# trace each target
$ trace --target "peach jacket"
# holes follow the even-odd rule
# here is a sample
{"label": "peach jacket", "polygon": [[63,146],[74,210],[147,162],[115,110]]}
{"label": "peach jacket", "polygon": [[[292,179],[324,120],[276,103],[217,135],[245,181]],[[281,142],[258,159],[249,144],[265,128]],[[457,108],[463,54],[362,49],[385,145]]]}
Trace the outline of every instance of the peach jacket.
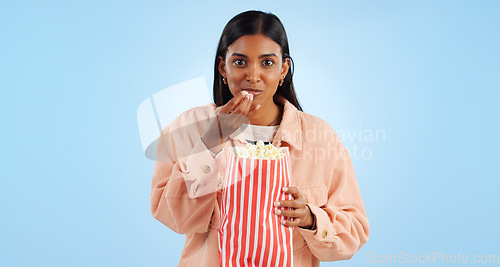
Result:
{"label": "peach jacket", "polygon": [[[349,260],[369,239],[369,224],[350,156],[333,129],[324,121],[314,116],[300,111],[285,98],[279,97],[284,109],[282,121],[274,137],[273,145],[289,147],[292,170],[292,182],[305,198],[316,221],[316,230],[295,227],[293,231],[293,254],[294,266],[319,266],[319,261]],[[210,152],[200,138],[209,121],[220,108],[212,103],[193,108],[182,113],[162,131],[172,133],[167,141],[174,156],[169,160],[159,160],[155,162],[150,200],[153,217],[177,233],[186,235],[186,241],[180,257],[179,266],[219,266],[218,251],[218,232],[222,191],[221,182],[225,176],[227,149],[233,145],[244,146],[246,141],[231,137],[223,146],[225,150],[215,155]],[[210,191],[209,188],[218,188]]]}

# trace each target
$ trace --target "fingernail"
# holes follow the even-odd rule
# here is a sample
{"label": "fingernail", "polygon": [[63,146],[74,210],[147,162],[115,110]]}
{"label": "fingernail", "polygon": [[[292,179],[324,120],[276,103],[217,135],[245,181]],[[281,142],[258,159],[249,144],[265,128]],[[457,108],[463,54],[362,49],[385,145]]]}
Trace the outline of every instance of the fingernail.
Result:
{"label": "fingernail", "polygon": [[256,109],[256,110],[260,108],[260,106],[262,105],[258,104],[255,109]]}
{"label": "fingernail", "polygon": [[275,214],[279,215],[280,213],[281,215],[281,211],[279,209],[275,209]]}
{"label": "fingernail", "polygon": [[283,220],[281,220],[281,224],[283,224],[284,226],[285,222],[284,220]]}
{"label": "fingernail", "polygon": [[283,187],[282,189],[285,193],[286,191],[287,193],[288,189],[287,187]]}
{"label": "fingernail", "polygon": [[246,91],[242,91],[242,92],[243,95],[247,95],[250,94]]}
{"label": "fingernail", "polygon": [[253,95],[252,94],[248,94],[247,96],[246,94],[246,97],[249,101]]}
{"label": "fingernail", "polygon": [[280,201],[279,203],[278,201],[273,204],[276,206],[280,206]]}

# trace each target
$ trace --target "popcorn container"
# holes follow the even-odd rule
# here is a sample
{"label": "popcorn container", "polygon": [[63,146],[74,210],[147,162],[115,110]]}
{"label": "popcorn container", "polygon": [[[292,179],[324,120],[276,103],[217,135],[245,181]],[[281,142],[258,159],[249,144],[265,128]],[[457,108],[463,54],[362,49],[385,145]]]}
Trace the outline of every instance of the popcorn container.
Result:
{"label": "popcorn container", "polygon": [[[220,266],[293,266],[293,227],[286,226],[280,223],[282,219],[290,219],[274,213],[274,202],[281,200],[290,200],[294,199],[292,195],[282,191],[282,187],[292,186],[291,176],[290,157],[288,147],[281,147],[281,151],[285,155],[275,159],[259,159],[238,157],[234,152],[236,148],[229,149],[227,153],[228,158],[220,208],[221,219],[218,233],[219,247],[219,258]],[[288,206],[286,210],[292,210]]]}

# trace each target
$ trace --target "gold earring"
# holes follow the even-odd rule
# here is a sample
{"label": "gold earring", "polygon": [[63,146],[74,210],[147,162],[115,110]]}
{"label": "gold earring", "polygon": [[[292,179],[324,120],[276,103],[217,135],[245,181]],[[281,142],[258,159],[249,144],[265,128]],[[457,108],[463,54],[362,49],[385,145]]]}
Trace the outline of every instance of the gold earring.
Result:
{"label": "gold earring", "polygon": [[223,77],[223,80],[224,84],[227,84],[226,77]]}

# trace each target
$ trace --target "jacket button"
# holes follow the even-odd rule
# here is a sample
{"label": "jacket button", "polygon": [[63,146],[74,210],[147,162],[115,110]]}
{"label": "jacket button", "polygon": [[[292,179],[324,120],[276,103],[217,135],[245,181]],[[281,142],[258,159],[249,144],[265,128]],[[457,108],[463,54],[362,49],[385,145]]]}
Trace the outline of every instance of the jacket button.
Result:
{"label": "jacket button", "polygon": [[207,174],[211,171],[210,167],[208,165],[204,165],[203,167],[202,165],[202,171]]}
{"label": "jacket button", "polygon": [[323,240],[325,237],[326,239],[327,234],[327,230],[323,230],[322,235]]}

